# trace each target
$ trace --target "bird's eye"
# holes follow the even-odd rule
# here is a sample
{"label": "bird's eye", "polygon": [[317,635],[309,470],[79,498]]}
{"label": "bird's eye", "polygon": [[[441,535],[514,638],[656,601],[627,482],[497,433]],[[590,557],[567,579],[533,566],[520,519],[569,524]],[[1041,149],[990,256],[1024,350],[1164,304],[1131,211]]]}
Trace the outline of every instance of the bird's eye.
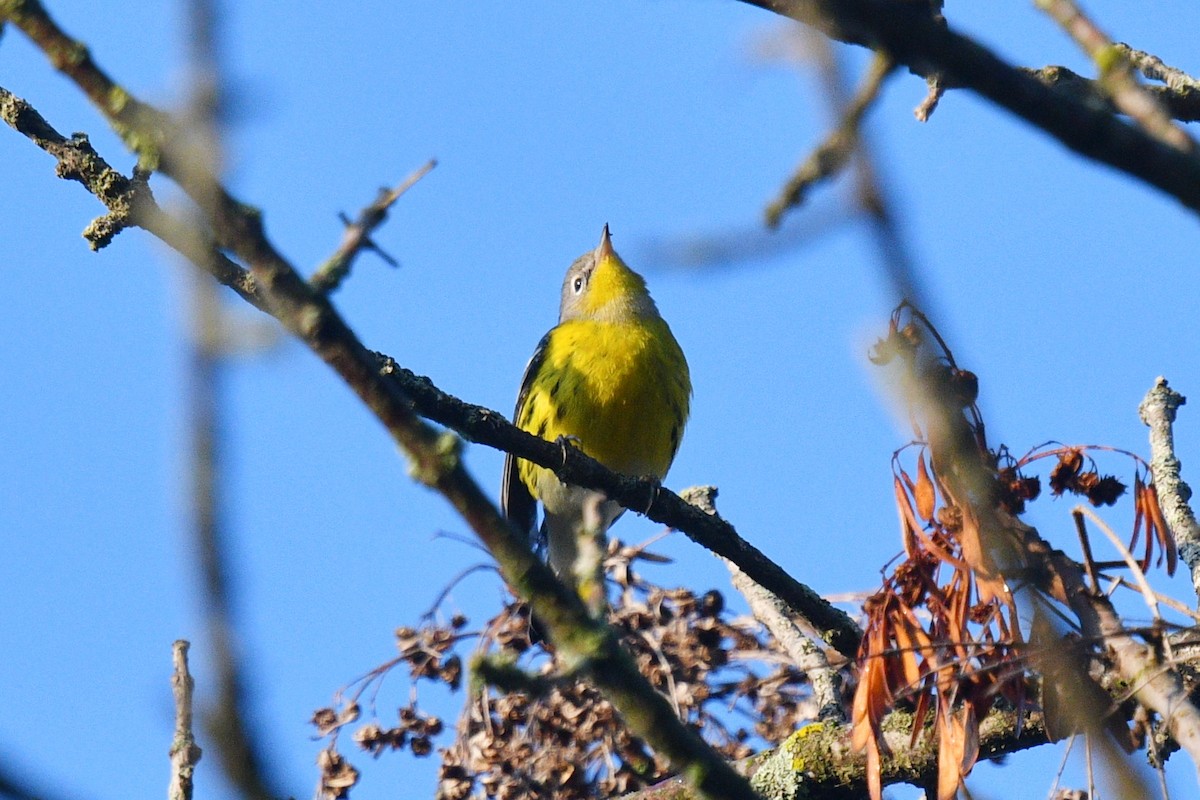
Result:
{"label": "bird's eye", "polygon": [[573,289],[576,294],[580,293],[584,285],[584,280],[582,276],[576,276],[573,281]]}

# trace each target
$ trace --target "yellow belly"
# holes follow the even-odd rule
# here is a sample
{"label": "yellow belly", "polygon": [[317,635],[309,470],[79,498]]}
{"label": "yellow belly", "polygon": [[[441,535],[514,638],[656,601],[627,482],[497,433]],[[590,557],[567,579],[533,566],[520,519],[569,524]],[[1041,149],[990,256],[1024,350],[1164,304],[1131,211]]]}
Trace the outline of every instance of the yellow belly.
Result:
{"label": "yellow belly", "polygon": [[[579,448],[616,472],[663,479],[676,453],[688,413],[691,389],[686,361],[667,324],[658,318],[617,323],[575,319],[559,325],[549,336],[541,364],[526,396],[517,425],[543,438],[572,437]],[[550,472],[523,461],[519,464],[521,480],[552,512],[571,495],[553,488],[562,484]]]}

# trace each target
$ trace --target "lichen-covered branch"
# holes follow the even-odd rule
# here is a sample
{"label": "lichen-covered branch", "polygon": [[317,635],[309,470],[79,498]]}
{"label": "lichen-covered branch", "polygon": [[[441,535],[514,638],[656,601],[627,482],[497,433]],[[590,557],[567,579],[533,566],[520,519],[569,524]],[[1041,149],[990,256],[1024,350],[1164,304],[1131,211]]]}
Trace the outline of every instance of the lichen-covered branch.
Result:
{"label": "lichen-covered branch", "polygon": [[188,668],[188,656],[189,642],[178,639],[173,645],[173,664],[172,685],[175,709],[175,724],[173,740],[170,750],[172,768],[167,800],[192,800],[194,772],[202,754],[195,740],[193,729],[193,700],[194,682]]}
{"label": "lichen-covered branch", "polygon": [[[762,796],[774,800],[793,798],[865,798],[867,782],[867,760],[863,753],[855,751],[851,743],[852,726],[819,721],[802,728],[778,746],[739,765]],[[936,741],[926,732],[912,741],[912,714],[893,711],[885,720],[885,736],[889,751],[881,761],[881,781],[883,785],[909,784],[924,787],[937,783],[938,760]],[[1041,713],[1026,714],[1019,726],[1015,712],[994,710],[979,724],[980,759],[995,758],[1045,744],[1049,739]],[[630,794],[625,800],[691,800],[695,796],[684,787],[669,784]]]}
{"label": "lichen-covered branch", "polygon": [[1175,454],[1173,426],[1178,408],[1186,402],[1186,398],[1169,387],[1166,379],[1160,376],[1139,406],[1140,418],[1150,428],[1149,441],[1154,485],[1164,517],[1175,539],[1181,558],[1188,567],[1196,595],[1200,599],[1200,526],[1189,503],[1193,491],[1181,478],[1181,463]]}
{"label": "lichen-covered branch", "polygon": [[1184,152],[1192,152],[1195,144],[1184,131],[1176,126],[1154,96],[1144,90],[1134,77],[1130,62],[1125,55],[1072,0],[1037,0],[1037,5],[1058,22],[1094,62],[1099,70],[1098,83],[1120,111],[1127,115],[1151,135],[1163,142]]}
{"label": "lichen-covered branch", "polygon": [[108,208],[108,213],[92,223],[84,234],[94,250],[102,248],[123,228],[131,226],[146,230],[193,263],[199,265],[256,308],[266,311],[253,278],[243,269],[222,253],[208,234],[178,217],[164,211],[155,200],[143,172],[128,178],[112,168],[92,147],[86,136],[77,134],[68,139],[56,131],[29,103],[0,86],[0,119],[56,159],[56,174],[62,178],[79,182]]}

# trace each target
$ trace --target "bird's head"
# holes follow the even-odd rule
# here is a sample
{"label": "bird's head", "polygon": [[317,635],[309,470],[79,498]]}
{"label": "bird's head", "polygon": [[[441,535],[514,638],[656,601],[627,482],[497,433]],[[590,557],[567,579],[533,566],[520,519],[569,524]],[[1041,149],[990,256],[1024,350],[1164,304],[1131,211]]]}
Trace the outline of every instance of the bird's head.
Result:
{"label": "bird's head", "polygon": [[608,226],[605,225],[598,247],[578,258],[568,270],[563,284],[559,322],[580,319],[591,319],[599,321],[615,321],[637,317],[659,316],[656,307],[648,292],[644,279],[625,264],[612,248]]}

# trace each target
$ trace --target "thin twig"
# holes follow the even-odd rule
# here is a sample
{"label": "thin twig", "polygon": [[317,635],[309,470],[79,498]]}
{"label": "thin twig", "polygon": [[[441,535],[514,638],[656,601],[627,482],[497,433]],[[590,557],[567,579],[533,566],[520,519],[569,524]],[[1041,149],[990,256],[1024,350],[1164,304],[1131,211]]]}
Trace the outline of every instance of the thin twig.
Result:
{"label": "thin twig", "polygon": [[375,201],[363,209],[353,223],[343,216],[346,227],[342,241],[335,253],[320,266],[309,279],[310,285],[318,292],[328,294],[334,291],[349,272],[354,261],[362,250],[371,250],[377,253],[385,262],[394,267],[398,262],[375,244],[370,235],[386,220],[388,210],[407,191],[436,166],[436,160],[431,159],[412,173],[393,189],[381,189]]}
{"label": "thin twig", "polygon": [[[1093,510],[1082,505],[1077,505],[1071,512],[1077,522],[1077,526],[1082,530],[1082,520],[1085,515],[1101,530],[1117,550],[1132,573],[1139,589],[1154,619],[1161,620],[1161,615],[1155,593],[1149,583],[1143,570],[1120,538]],[[1095,582],[1093,577],[1093,586],[1099,586]]]}
{"label": "thin twig", "polygon": [[1180,557],[1188,567],[1196,596],[1200,600],[1200,526],[1189,504],[1193,491],[1181,478],[1181,463],[1175,454],[1173,426],[1178,408],[1186,403],[1186,398],[1169,387],[1167,380],[1160,376],[1139,406],[1140,419],[1149,427],[1150,460],[1154,486],[1164,518],[1176,542]]}
{"label": "thin twig", "polygon": [[194,772],[203,752],[195,742],[193,730],[193,700],[194,682],[188,668],[189,641],[178,640],[172,645],[173,665],[172,686],[175,708],[175,726],[173,740],[170,750],[171,776],[167,800],[192,800]]}
{"label": "thin twig", "polygon": [[805,635],[787,613],[787,607],[779,599],[750,579],[734,564],[727,559],[723,560],[730,572],[732,585],[745,597],[755,618],[765,627],[787,654],[794,666],[805,673],[811,683],[814,701],[818,709],[817,719],[841,724],[846,721],[845,710],[841,701],[841,676],[837,669],[831,666],[827,655],[809,638]]}
{"label": "thin twig", "polygon": [[1084,558],[1084,566],[1092,586],[1093,591],[1100,592],[1100,587],[1096,567],[1087,533],[1083,515],[1076,512],[1073,516],[1079,541]]}
{"label": "thin twig", "polygon": [[1182,94],[1200,92],[1200,81],[1181,70],[1167,65],[1157,56],[1131,47],[1125,43],[1114,42],[1112,46],[1122,53],[1132,66],[1149,79],[1160,81],[1169,89]]}
{"label": "thin twig", "polygon": [[56,174],[64,179],[77,181],[100,200],[110,212],[92,223],[85,235],[94,250],[102,249],[123,227],[134,226],[146,230],[193,263],[199,265],[259,310],[266,311],[258,286],[250,275],[221,251],[209,233],[196,229],[194,225],[162,210],[155,200],[144,173],[135,172],[132,179],[115,170],[97,154],[85,135],[77,134],[68,139],[55,130],[29,103],[0,87],[0,119],[56,159]]}

